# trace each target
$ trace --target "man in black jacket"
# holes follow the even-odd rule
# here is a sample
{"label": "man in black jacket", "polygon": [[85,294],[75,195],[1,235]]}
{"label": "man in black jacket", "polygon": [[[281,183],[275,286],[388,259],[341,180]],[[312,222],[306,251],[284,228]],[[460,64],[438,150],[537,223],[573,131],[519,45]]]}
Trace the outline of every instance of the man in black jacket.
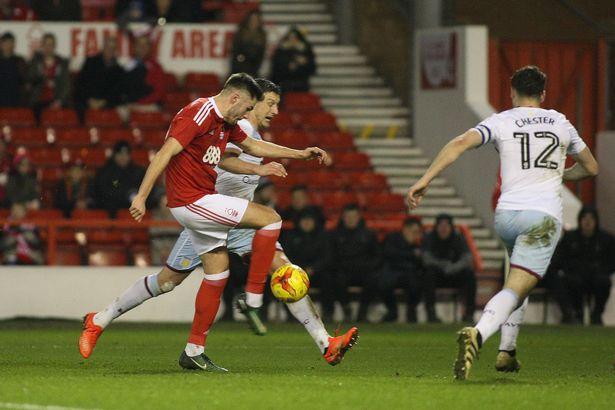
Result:
{"label": "man in black jacket", "polygon": [[475,308],[476,284],[476,279],[473,267],[473,257],[463,236],[455,231],[452,217],[447,214],[441,214],[436,217],[434,229],[426,238],[423,248],[423,260],[425,268],[425,279],[424,283],[425,301],[429,322],[440,322],[435,313],[435,288],[440,287],[460,288],[465,297],[465,310],[462,321],[467,322],[472,322]]}
{"label": "man in black jacket", "polygon": [[23,105],[25,84],[26,80],[26,64],[23,58],[15,54],[15,38],[11,32],[5,32],[0,38],[0,107],[15,107]]}
{"label": "man in black jacket", "polygon": [[552,266],[552,270],[555,274],[550,283],[562,311],[562,322],[567,323],[581,322],[583,318],[583,296],[593,297],[594,301],[591,317],[591,324],[603,325],[602,316],[610,294],[611,284],[610,275],[615,272],[615,237],[600,229],[598,213],[593,207],[583,207],[578,216],[578,229],[566,233],[556,250]]}
{"label": "man in black jacket", "polygon": [[354,204],[345,205],[338,227],[331,234],[332,262],[331,274],[334,282],[333,289],[336,295],[336,299],[341,303],[347,320],[351,319],[349,304],[348,285],[362,286],[358,316],[357,321],[365,321],[369,304],[376,295],[377,291],[377,272],[380,262],[380,255],[378,239],[375,233],[366,227],[365,222],[361,215],[358,205]]}
{"label": "man in black jacket", "polygon": [[131,148],[128,142],[124,141],[119,141],[114,146],[112,155],[104,166],[97,171],[95,176],[93,197],[98,208],[106,209],[113,218],[118,209],[128,209],[132,200],[138,189],[145,172],[144,168],[133,163],[131,157]]}
{"label": "man in black jacket", "polygon": [[297,224],[292,231],[284,232],[281,240],[285,251],[291,261],[304,269],[310,277],[311,287],[315,287],[320,289],[321,299],[323,310],[322,316],[324,321],[332,319],[334,309],[333,294],[333,286],[330,274],[331,251],[326,233],[318,223],[318,215],[308,208],[299,214]]}
{"label": "man in black jacket", "polygon": [[386,236],[383,245],[383,255],[384,267],[382,272],[380,284],[382,291],[382,297],[388,311],[383,321],[394,322],[398,317],[397,306],[394,294],[395,287],[403,288],[406,292],[407,310],[407,318],[409,322],[416,323],[417,319],[416,312],[416,307],[419,302],[422,288],[423,272],[422,250],[420,244],[422,236],[422,226],[420,220],[410,217],[404,221],[401,232],[394,232]]}

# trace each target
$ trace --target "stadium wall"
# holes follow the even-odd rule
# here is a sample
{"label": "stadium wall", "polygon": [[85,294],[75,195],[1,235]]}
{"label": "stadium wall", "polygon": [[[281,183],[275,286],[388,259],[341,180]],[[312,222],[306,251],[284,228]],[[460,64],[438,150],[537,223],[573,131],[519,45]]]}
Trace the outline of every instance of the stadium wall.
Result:
{"label": "stadium wall", "polygon": [[595,140],[597,145],[596,150],[597,160],[600,165],[600,172],[597,178],[596,190],[597,192],[597,205],[600,216],[600,227],[615,235],[615,213],[613,209],[613,204],[615,204],[615,167],[611,166],[612,162],[615,157],[615,131],[600,133]]}
{"label": "stadium wall", "polygon": [[[142,268],[128,267],[2,267],[0,273],[0,320],[20,317],[43,318],[54,318],[78,320],[87,312],[100,310],[127,288],[146,275],[158,272],[158,267]],[[185,280],[183,284],[169,294],[160,296],[153,302],[147,302],[138,308],[122,316],[118,321],[147,322],[191,322],[194,311],[194,299],[202,277],[201,271],[197,270]],[[543,303],[530,303],[525,318],[526,323],[543,323]],[[608,325],[615,325],[615,286],[604,315],[604,322]],[[452,303],[437,303],[437,312],[447,323],[452,320]],[[547,311],[547,323],[559,323],[559,310],[554,302],[550,302]],[[424,309],[419,305],[419,320],[425,320]],[[380,309],[375,308],[370,317],[376,318]],[[218,315],[223,313],[222,308]]]}

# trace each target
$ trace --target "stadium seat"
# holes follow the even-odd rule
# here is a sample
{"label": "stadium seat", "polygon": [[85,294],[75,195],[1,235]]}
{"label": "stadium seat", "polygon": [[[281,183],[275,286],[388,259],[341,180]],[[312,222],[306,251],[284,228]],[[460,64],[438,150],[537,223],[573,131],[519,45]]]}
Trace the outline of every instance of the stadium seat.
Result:
{"label": "stadium seat", "polygon": [[[121,209],[119,210],[118,210],[116,215],[116,219],[123,220],[130,220],[132,221],[133,219],[128,209]],[[147,212],[144,217],[144,219],[151,219],[151,212]]]}
{"label": "stadium seat", "polygon": [[133,111],[130,116],[130,124],[132,127],[147,128],[164,128],[168,127],[170,120],[169,116],[167,114],[159,112],[147,112]]}
{"label": "stadium seat", "polygon": [[164,104],[166,110],[173,115],[193,100],[190,97],[190,92],[170,92],[165,95],[165,99]]}
{"label": "stadium seat", "polygon": [[315,145],[330,151],[351,151],[355,148],[353,136],[351,134],[342,132],[328,132],[326,133],[311,133],[309,143],[311,145]]}
{"label": "stadium seat", "polygon": [[144,146],[148,148],[157,150],[163,145],[166,135],[167,128],[162,129],[148,129],[140,130],[141,139]]}
{"label": "stadium seat", "polygon": [[291,170],[294,172],[313,172],[320,171],[326,169],[324,165],[319,163],[318,160],[311,160],[307,161],[301,160],[293,160],[288,163],[287,170]]}
{"label": "stadium seat", "polygon": [[352,181],[354,189],[362,191],[388,191],[389,188],[387,179],[384,175],[372,172],[356,172],[349,175]]}
{"label": "stadium seat", "polygon": [[310,131],[337,131],[338,129],[336,119],[333,115],[327,112],[307,112],[301,114],[299,123],[300,123],[303,129]]}
{"label": "stadium seat", "polygon": [[90,248],[88,258],[89,265],[94,266],[126,266],[128,261],[128,251],[125,247],[111,246],[99,246]]}
{"label": "stadium seat", "polygon": [[82,20],[90,22],[99,22],[104,21],[111,22],[115,21],[115,8],[116,0],[81,0],[81,6]]}
{"label": "stadium seat", "polygon": [[33,113],[30,109],[22,108],[0,108],[0,125],[25,126],[34,127],[36,123]]}
{"label": "stadium seat", "polygon": [[38,210],[32,210],[28,211],[27,216],[28,219],[51,220],[64,219],[61,211],[57,209],[40,209]]}
{"label": "stadium seat", "polygon": [[308,173],[290,173],[286,178],[274,177],[270,177],[270,180],[274,183],[277,188],[284,189],[289,189],[296,185],[303,185],[307,184],[308,180]]}
{"label": "stadium seat", "polygon": [[73,128],[71,129],[58,130],[55,135],[55,143],[58,147],[62,146],[79,147],[86,147],[93,143],[89,130],[85,128]]}
{"label": "stadium seat", "polygon": [[279,130],[274,133],[274,142],[277,144],[295,148],[299,148],[307,146],[308,134],[301,130],[289,129]]}
{"label": "stadium seat", "polygon": [[[149,165],[150,161],[150,151],[146,149],[134,149],[131,154],[131,155],[133,162],[141,166],[147,167]],[[151,156],[155,155],[152,151]]]}
{"label": "stadium seat", "polygon": [[217,94],[221,87],[219,78],[217,74],[211,73],[188,72],[185,77],[184,82],[184,88],[187,90],[197,90],[203,93],[203,96],[212,95]]}
{"label": "stadium seat", "polygon": [[112,244],[116,245],[129,243],[129,236],[127,233],[117,229],[102,228],[100,229],[86,229],[85,232],[88,244]]}
{"label": "stadium seat", "polygon": [[92,109],[86,111],[85,118],[85,125],[89,126],[104,127],[120,127],[124,124],[121,119],[116,110],[112,109],[102,110],[90,110]]}
{"label": "stadium seat", "polygon": [[71,109],[48,109],[42,112],[41,119],[41,125],[44,126],[60,127],[65,128],[74,127],[78,126],[79,122],[75,111]]}
{"label": "stadium seat", "polygon": [[[348,185],[348,181],[346,177],[346,174],[332,171],[320,170],[322,171],[310,172],[307,179],[309,188],[311,189],[327,191],[328,190],[344,190]],[[314,160],[309,162],[315,162]]]}
{"label": "stadium seat", "polygon": [[167,93],[171,93],[176,91],[179,89],[179,85],[177,79],[177,78],[174,73],[165,72],[164,74],[165,88]]}
{"label": "stadium seat", "polygon": [[132,144],[136,141],[135,131],[123,128],[113,128],[111,129],[106,129],[96,130],[96,134],[98,138],[98,142],[103,145],[107,147],[111,147],[119,141],[125,141]]}
{"label": "stadium seat", "polygon": [[295,127],[295,123],[294,119],[292,115],[286,112],[281,112],[271,121],[270,130],[274,133],[282,131],[291,130]]}
{"label": "stadium seat", "polygon": [[33,164],[38,167],[39,166],[45,167],[54,166],[60,166],[69,161],[70,159],[70,152],[64,149],[64,150],[56,148],[34,148],[28,150],[27,153],[32,160]]}
{"label": "stadium seat", "polygon": [[109,218],[109,214],[108,211],[101,209],[74,209],[70,218],[78,220],[80,219],[85,220],[104,220]]}
{"label": "stadium seat", "polygon": [[148,228],[132,228],[127,232],[130,239],[130,243],[134,245],[135,244],[149,244],[150,238],[149,232]]}
{"label": "stadium seat", "polygon": [[338,170],[354,171],[358,171],[369,170],[371,166],[369,157],[367,154],[359,152],[342,152],[334,155],[333,158],[333,166]]}
{"label": "stadium seat", "polygon": [[145,246],[141,245],[131,247],[131,255],[133,262],[134,266],[144,267],[152,265],[150,250],[149,245]]}
{"label": "stadium seat", "polygon": [[313,93],[307,92],[293,92],[284,94],[283,99],[283,103],[284,109],[292,112],[301,111],[318,111],[322,110],[321,102],[319,96]]}
{"label": "stadium seat", "polygon": [[39,170],[40,179],[41,183],[45,185],[50,185],[55,187],[56,183],[63,177],[64,173],[62,167],[46,167]]}
{"label": "stadium seat", "polygon": [[77,266],[81,265],[85,262],[82,248],[78,246],[62,246],[57,248],[56,253],[56,259],[55,264],[61,266]]}
{"label": "stadium seat", "polygon": [[56,230],[56,240],[58,244],[62,244],[62,246],[57,248],[59,251],[64,245],[71,244],[77,244],[76,237],[76,230],[73,228],[61,228]]}
{"label": "stadium seat", "polygon": [[323,210],[327,216],[337,214],[341,211],[343,207],[349,204],[358,204],[359,200],[357,196],[354,192],[347,192],[337,191],[339,192],[327,193],[322,193],[320,196],[320,201],[316,203],[321,206],[322,206]]}
{"label": "stadium seat", "polygon": [[0,209],[0,219],[4,219],[8,218],[10,214],[10,210],[8,209]]}
{"label": "stadium seat", "polygon": [[93,167],[100,167],[105,164],[110,154],[110,149],[100,148],[95,147],[89,148],[82,148],[76,149],[71,152],[71,159],[74,160],[80,159],[86,166]]}
{"label": "stadium seat", "polygon": [[402,195],[389,193],[366,193],[364,197],[365,199],[365,206],[368,211],[375,212],[407,212],[407,208],[404,197]]}
{"label": "stadium seat", "polygon": [[47,134],[44,129],[31,127],[17,128],[7,127],[7,129],[4,133],[6,138],[15,146],[40,147],[48,145]]}

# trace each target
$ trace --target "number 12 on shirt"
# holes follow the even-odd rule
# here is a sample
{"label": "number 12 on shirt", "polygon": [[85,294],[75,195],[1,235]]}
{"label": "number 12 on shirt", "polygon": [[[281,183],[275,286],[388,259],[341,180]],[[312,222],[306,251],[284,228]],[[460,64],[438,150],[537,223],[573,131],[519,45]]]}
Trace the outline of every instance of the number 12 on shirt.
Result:
{"label": "number 12 on shirt", "polygon": [[[558,169],[558,163],[554,161],[550,161],[549,158],[559,145],[560,141],[557,135],[551,132],[545,131],[538,131],[533,133],[534,138],[542,138],[550,140],[550,144],[539,153],[534,162],[534,167],[539,168]],[[531,165],[530,156],[530,133],[516,132],[513,135],[515,139],[520,139],[521,145],[521,163],[522,169],[529,169]]]}

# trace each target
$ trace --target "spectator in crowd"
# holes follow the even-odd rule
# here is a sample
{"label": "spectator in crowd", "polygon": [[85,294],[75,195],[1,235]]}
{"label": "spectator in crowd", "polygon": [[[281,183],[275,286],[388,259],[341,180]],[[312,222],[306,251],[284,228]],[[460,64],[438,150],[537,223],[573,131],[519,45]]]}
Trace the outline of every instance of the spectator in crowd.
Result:
{"label": "spectator in crowd", "polygon": [[[21,224],[6,224],[3,229],[0,239],[0,251],[2,254],[2,261],[4,265],[41,265],[45,262],[42,252],[42,243],[37,229],[33,224]],[[11,213],[9,219],[12,222],[17,222],[23,219],[27,213],[26,205],[22,203],[13,203],[11,207]]]}
{"label": "spectator in crowd", "polygon": [[163,25],[170,22],[193,22],[202,21],[203,17],[202,1],[198,0],[118,0],[116,3],[116,13],[118,24],[124,30],[129,23],[144,23],[152,25]]}
{"label": "spectator in crowd", "polygon": [[349,301],[348,286],[358,286],[362,287],[357,321],[365,321],[369,305],[377,293],[377,273],[380,262],[379,244],[375,232],[367,228],[357,204],[349,204],[344,207],[338,227],[331,234],[331,278],[334,283],[332,287],[337,301],[341,302],[347,320],[351,319]]}
{"label": "spectator in crowd", "polygon": [[267,42],[267,35],[263,25],[261,13],[257,10],[252,10],[239,25],[233,39],[231,57],[231,73],[244,72],[254,77],[257,77],[264,58]]}
{"label": "spectator in crowd", "polygon": [[425,269],[425,278],[424,282],[425,302],[429,322],[440,322],[435,312],[435,292],[437,287],[457,288],[462,291],[465,297],[465,309],[463,317],[463,322],[472,322],[475,308],[476,284],[476,279],[473,267],[473,257],[463,236],[455,230],[452,217],[447,214],[441,214],[436,217],[434,230],[426,236],[423,248],[423,261]]}
{"label": "spectator in crowd", "polygon": [[272,81],[281,86],[285,92],[306,92],[310,90],[310,77],[315,74],[316,70],[315,58],[311,45],[304,36],[297,28],[293,27],[280,41],[272,59]]}
{"label": "spectator in crowd", "polygon": [[134,55],[132,59],[125,68],[126,72],[123,83],[124,99],[126,103],[132,104],[132,107],[140,110],[158,110],[164,95],[165,87],[164,73],[160,65],[152,53],[152,44],[148,35],[142,35],[134,38],[133,44],[134,48]]}
{"label": "spectator in crowd", "polygon": [[32,9],[27,5],[25,0],[0,0],[0,21],[19,21],[34,20],[36,16]]}
{"label": "spectator in crowd", "polygon": [[27,209],[36,209],[40,208],[40,188],[29,157],[23,153],[19,153],[14,157],[13,164],[13,169],[9,176],[6,191],[6,199],[9,206],[15,203],[24,204]]}
{"label": "spectator in crowd", "polygon": [[299,215],[306,210],[310,210],[315,216],[318,224],[320,228],[323,228],[326,220],[321,208],[315,205],[310,205],[310,203],[306,185],[295,185],[291,190],[291,203],[289,207],[281,212],[282,220],[291,221],[297,225]]}
{"label": "spectator in crowd", "polygon": [[70,218],[74,209],[87,209],[91,203],[89,196],[88,180],[84,168],[84,163],[78,160],[68,165],[63,179],[58,182],[54,191],[54,207],[61,210],[66,218]]}
{"label": "spectator in crowd", "polygon": [[567,323],[582,323],[583,317],[583,300],[585,296],[593,298],[593,307],[590,318],[592,324],[602,325],[602,315],[609,297],[611,288],[611,282],[610,275],[615,272],[615,237],[600,229],[598,212],[592,207],[584,207],[578,214],[578,228],[565,234],[557,249],[552,265],[556,275],[551,282],[551,286],[562,312],[562,322]]}
{"label": "spectator in crowd", "polygon": [[8,149],[8,144],[4,138],[0,137],[0,204],[6,204],[6,190],[9,177],[11,169],[12,158]]}
{"label": "spectator in crowd", "polygon": [[45,33],[42,38],[40,51],[33,56],[29,69],[28,81],[31,87],[31,104],[38,119],[42,110],[48,107],[57,109],[67,105],[69,96],[70,79],[68,65],[68,61],[56,54],[56,39],[54,34],[50,33]]}
{"label": "spectator in crowd", "polygon": [[323,310],[322,315],[324,321],[332,320],[334,309],[334,303],[333,286],[330,275],[331,251],[327,235],[322,226],[318,224],[318,214],[307,208],[299,214],[297,223],[292,230],[283,232],[281,240],[284,250],[291,262],[303,268],[310,276],[311,287],[319,288]]}
{"label": "spectator in crowd", "polygon": [[120,86],[124,72],[117,60],[117,39],[114,37],[106,37],[101,52],[86,59],[77,78],[75,94],[77,106],[80,111],[87,109],[106,109],[115,107],[119,103],[120,97]]}
{"label": "spectator in crowd", "polygon": [[398,320],[398,311],[394,293],[395,288],[402,288],[406,291],[407,314],[407,320],[412,323],[417,323],[416,308],[420,300],[422,290],[423,272],[422,249],[421,250],[422,228],[420,220],[410,217],[404,221],[401,232],[393,232],[386,237],[383,243],[383,270],[381,275],[380,284],[382,291],[382,297],[388,311],[383,321],[394,322]]}
{"label": "spectator in crowd", "polygon": [[[150,248],[152,264],[156,266],[161,266],[165,264],[166,260],[172,249],[182,228],[178,227],[149,227],[150,239]],[[152,219],[162,221],[175,221],[167,206],[167,195],[160,195],[157,206],[151,211]]]}
{"label": "spectator in crowd", "polygon": [[138,189],[145,172],[144,168],[133,163],[131,157],[131,148],[128,142],[124,141],[118,141],[113,148],[112,155],[104,166],[97,171],[93,186],[93,197],[97,208],[105,209],[109,212],[111,217],[115,217],[117,210],[129,208],[131,202]]}
{"label": "spectator in crowd", "polygon": [[32,7],[38,16],[38,20],[49,21],[82,21],[81,0],[31,0]]}
{"label": "spectator in crowd", "polygon": [[9,32],[5,32],[0,38],[0,107],[15,107],[23,105],[24,91],[26,77],[25,76],[27,65],[22,57],[15,55],[15,38],[13,34]]}

